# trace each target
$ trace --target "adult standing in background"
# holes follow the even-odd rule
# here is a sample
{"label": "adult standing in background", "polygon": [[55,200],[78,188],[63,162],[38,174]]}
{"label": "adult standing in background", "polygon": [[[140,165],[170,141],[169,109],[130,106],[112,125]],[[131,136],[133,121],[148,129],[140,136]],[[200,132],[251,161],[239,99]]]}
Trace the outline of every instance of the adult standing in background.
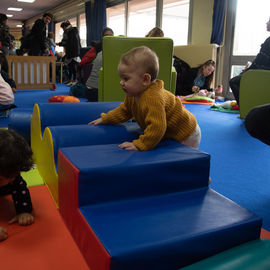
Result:
{"label": "adult standing in background", "polygon": [[77,82],[77,70],[78,64],[81,60],[79,56],[80,54],[80,47],[81,49],[80,39],[77,27],[72,27],[72,26],[69,21],[66,21],[61,24],[61,27],[64,31],[63,38],[61,42],[56,44],[56,45],[65,47],[65,56],[66,60],[65,60],[68,66],[69,70],[68,80],[67,85],[70,86],[75,85]]}
{"label": "adult standing in background", "polygon": [[7,24],[7,19],[8,19],[6,15],[1,13],[0,14],[0,40],[1,44],[0,48],[1,48],[5,55],[9,55],[9,49],[11,42],[11,36],[9,32],[9,28]]}
{"label": "adult standing in background", "polygon": [[47,55],[48,55],[49,52],[47,38],[47,27],[48,25],[51,21],[53,17],[52,14],[48,13],[44,13],[42,19],[37,19],[34,24],[30,32],[25,38],[21,47],[28,50],[28,55],[34,56]]}

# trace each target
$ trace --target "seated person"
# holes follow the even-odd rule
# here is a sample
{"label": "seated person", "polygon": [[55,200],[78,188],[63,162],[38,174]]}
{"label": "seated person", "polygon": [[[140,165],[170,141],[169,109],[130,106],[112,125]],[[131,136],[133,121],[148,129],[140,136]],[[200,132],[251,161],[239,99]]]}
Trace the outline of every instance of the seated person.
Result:
{"label": "seated person", "polygon": [[97,55],[93,62],[93,64],[91,72],[89,77],[86,82],[86,87],[85,92],[87,100],[93,102],[98,101],[98,83],[99,71],[102,66],[102,51],[100,51]]}
{"label": "seated person", "polygon": [[15,92],[16,94],[16,84],[14,80],[9,77],[8,72],[8,63],[5,55],[0,49],[0,65],[1,75],[5,82],[7,82],[10,86],[14,94]]}
{"label": "seated person", "polygon": [[[87,53],[83,56],[79,65],[79,67],[80,67],[87,64],[91,63],[95,58],[98,52],[101,51],[101,43],[99,42],[92,42],[91,44],[92,46]],[[103,30],[102,35],[102,37],[107,36],[114,36],[114,33],[112,29],[107,27]]]}
{"label": "seated person", "polygon": [[164,84],[162,80],[158,80],[157,77],[159,70],[159,65],[158,58],[155,52],[145,46],[141,46],[130,50],[121,57],[118,67],[118,71],[120,78],[120,84],[126,95],[124,102],[118,107],[106,113],[102,113],[100,118],[90,122],[90,124],[98,125],[99,124],[117,124],[126,122],[134,117],[140,127],[144,132],[139,138],[130,142],[123,142],[118,147],[128,150],[135,150],[146,151],[155,148],[162,139],[168,139],[175,140],[191,147],[198,148],[200,142],[201,136],[200,128],[196,120],[195,116],[183,107],[180,99],[170,92],[164,89]]}
{"label": "seated person", "polygon": [[1,74],[0,75],[0,118],[5,118],[9,116],[10,109],[17,107],[13,104],[14,102],[14,95],[12,90],[10,86],[3,78]]}
{"label": "seated person", "polygon": [[270,145],[270,104],[264,104],[266,105],[257,106],[252,109],[247,115],[245,119],[245,126],[250,135],[260,140],[264,143],[268,145]]}
{"label": "seated person", "polygon": [[[230,87],[239,106],[240,106],[239,101],[239,93],[240,83],[243,73],[249,70],[255,69],[270,70],[270,38],[269,36],[261,46],[260,52],[259,52],[254,60],[250,66],[250,67],[245,68],[238,76],[232,78],[229,82]],[[270,32],[270,19],[269,17],[269,21],[266,23],[267,27],[267,31]]]}
{"label": "seated person", "polygon": [[215,69],[215,63],[213,60],[209,60],[204,63],[198,67],[194,68],[192,68],[186,72],[185,76],[183,77],[180,76],[177,85],[178,92],[175,94],[179,95],[184,96],[191,94],[196,93],[201,89],[212,91],[210,87],[211,83],[212,83]]}

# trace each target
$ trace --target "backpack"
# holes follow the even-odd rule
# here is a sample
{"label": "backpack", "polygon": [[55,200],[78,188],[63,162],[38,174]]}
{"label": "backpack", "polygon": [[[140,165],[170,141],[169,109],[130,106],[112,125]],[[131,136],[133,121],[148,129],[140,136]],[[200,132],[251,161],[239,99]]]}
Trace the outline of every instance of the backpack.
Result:
{"label": "backpack", "polygon": [[70,88],[69,95],[76,96],[74,97],[81,98],[86,97],[85,90],[86,86],[81,83],[78,83],[74,85]]}

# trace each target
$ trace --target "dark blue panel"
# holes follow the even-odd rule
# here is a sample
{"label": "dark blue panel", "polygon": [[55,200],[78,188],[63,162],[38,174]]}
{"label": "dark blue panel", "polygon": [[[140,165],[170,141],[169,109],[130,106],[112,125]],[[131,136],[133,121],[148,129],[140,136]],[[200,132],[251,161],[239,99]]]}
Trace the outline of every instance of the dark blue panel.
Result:
{"label": "dark blue panel", "polygon": [[192,148],[185,146],[178,142],[174,141],[162,141],[158,147],[150,151],[129,151],[119,148],[118,144],[98,145],[68,148],[62,148],[61,150],[68,159],[80,170],[79,179],[79,205],[94,204],[110,201],[126,199],[170,193],[204,186],[208,186],[210,156],[207,154]]}
{"label": "dark blue panel", "polygon": [[[260,232],[261,220],[245,209],[210,189],[204,188],[196,190],[154,197],[81,207],[80,210],[103,244],[112,257],[111,264],[111,270],[126,270],[151,269],[158,270],[177,269],[242,243],[259,238]],[[126,181],[130,181],[129,177]]]}

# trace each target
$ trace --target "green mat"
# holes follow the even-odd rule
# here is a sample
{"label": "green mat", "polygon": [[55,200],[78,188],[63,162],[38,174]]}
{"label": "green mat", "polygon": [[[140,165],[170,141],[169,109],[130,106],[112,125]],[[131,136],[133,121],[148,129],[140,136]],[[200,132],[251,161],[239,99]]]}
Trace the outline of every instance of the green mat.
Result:
{"label": "green mat", "polygon": [[270,261],[269,257],[270,251],[270,239],[265,239],[263,240],[254,240],[230,249],[196,263],[186,267],[180,269],[183,270],[205,270],[203,269],[212,270],[265,270],[270,269]]}
{"label": "green mat", "polygon": [[210,107],[210,110],[218,111],[222,112],[231,113],[238,114],[240,113],[239,110],[226,109],[222,107],[217,107],[214,106]]}
{"label": "green mat", "polygon": [[35,168],[27,172],[22,172],[21,174],[24,179],[27,183],[27,186],[30,187],[34,186],[43,185],[44,183],[44,182],[39,173],[37,168]]}

